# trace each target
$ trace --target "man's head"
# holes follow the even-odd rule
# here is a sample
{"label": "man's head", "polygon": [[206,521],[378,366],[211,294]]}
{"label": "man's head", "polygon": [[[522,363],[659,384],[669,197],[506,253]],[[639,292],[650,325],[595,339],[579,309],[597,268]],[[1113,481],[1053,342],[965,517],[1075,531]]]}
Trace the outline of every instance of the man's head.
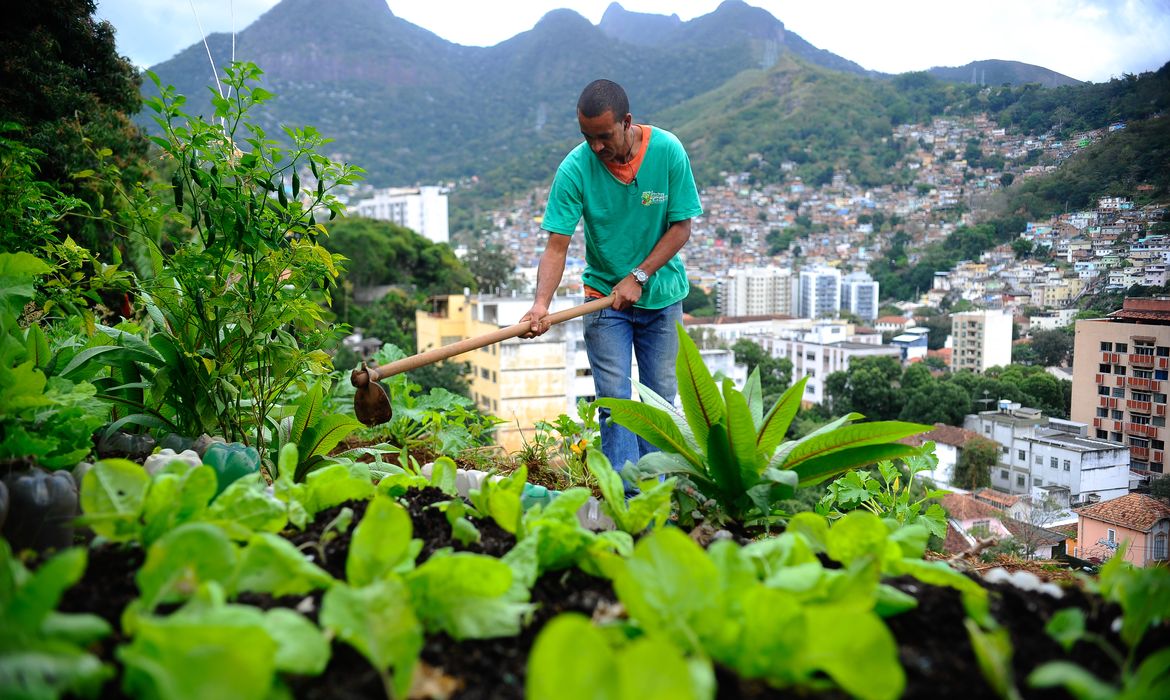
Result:
{"label": "man's head", "polygon": [[632,122],[627,95],[621,86],[610,80],[600,79],[592,82],[582,91],[577,104],[577,113],[582,134],[595,154],[603,161],[621,160],[627,158],[631,149],[628,134]]}

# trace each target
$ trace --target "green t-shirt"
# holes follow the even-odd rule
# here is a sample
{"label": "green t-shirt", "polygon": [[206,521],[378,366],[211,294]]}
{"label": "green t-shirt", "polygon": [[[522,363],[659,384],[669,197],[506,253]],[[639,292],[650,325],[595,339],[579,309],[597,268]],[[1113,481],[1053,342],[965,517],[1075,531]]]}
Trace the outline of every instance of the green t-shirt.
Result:
{"label": "green t-shirt", "polygon": [[[665,130],[652,128],[642,161],[633,181],[626,185],[614,176],[584,141],[572,150],[559,166],[551,188],[542,224],[544,231],[572,236],[579,221],[583,218],[586,247],[586,269],[583,276],[584,283],[606,294],[646,258],[672,222],[682,221],[703,214],[687,154],[677,137]],[[685,298],[689,292],[689,285],[682,261],[677,254],[650,277],[636,306],[648,309],[662,308]]]}

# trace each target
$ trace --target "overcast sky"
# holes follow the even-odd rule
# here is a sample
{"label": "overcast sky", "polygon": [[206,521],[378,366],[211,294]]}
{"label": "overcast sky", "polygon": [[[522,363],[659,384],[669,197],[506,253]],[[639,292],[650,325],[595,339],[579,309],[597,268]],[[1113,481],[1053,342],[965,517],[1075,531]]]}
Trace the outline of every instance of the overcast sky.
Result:
{"label": "overcast sky", "polygon": [[[959,65],[982,59],[1016,60],[1045,67],[1079,80],[1102,82],[1123,74],[1156,70],[1170,59],[1170,0],[977,0],[969,3],[950,0],[748,0],[749,4],[767,9],[791,30],[813,44],[870,69],[891,73]],[[118,49],[140,66],[153,66],[200,40],[200,24],[207,33],[243,30],[278,0],[97,0],[99,17],[110,20],[117,30]],[[532,28],[545,13],[556,8],[572,8],[593,23],[598,23],[611,0],[388,0],[392,13],[455,43],[488,47]],[[684,21],[713,11],[721,0],[622,0],[621,5],[630,12],[677,13]],[[319,0],[322,11],[328,11],[330,0]]]}

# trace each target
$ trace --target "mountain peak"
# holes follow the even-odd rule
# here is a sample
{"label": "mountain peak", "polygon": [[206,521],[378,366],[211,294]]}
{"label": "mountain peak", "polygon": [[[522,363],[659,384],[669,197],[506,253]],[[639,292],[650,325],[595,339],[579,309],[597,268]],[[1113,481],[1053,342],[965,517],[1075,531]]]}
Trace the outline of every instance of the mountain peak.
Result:
{"label": "mountain peak", "polygon": [[682,21],[676,13],[669,16],[649,13],[640,13],[628,11],[617,2],[613,2],[607,8],[598,26],[601,31],[610,37],[633,44],[655,46],[666,42],[670,33],[682,25]]}

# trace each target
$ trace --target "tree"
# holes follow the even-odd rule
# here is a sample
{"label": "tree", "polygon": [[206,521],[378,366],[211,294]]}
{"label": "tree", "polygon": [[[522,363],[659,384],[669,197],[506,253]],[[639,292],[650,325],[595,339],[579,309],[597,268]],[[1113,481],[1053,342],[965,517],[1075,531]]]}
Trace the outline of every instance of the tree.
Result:
{"label": "tree", "polygon": [[715,316],[717,313],[714,300],[711,295],[698,286],[691,284],[688,295],[683,301],[683,311],[692,315],[702,317]]}
{"label": "tree", "polygon": [[999,445],[994,441],[978,436],[967,441],[961,448],[955,470],[953,481],[954,486],[969,490],[991,486],[990,469],[997,463],[1000,450]]}
{"label": "tree", "polygon": [[515,257],[498,245],[489,244],[470,251],[466,258],[466,263],[469,270],[474,277],[479,290],[488,293],[500,292],[518,288],[518,280],[515,273],[516,265]]}
{"label": "tree", "polygon": [[847,371],[831,373],[825,380],[825,390],[829,399],[832,413],[842,415],[851,412],[861,413],[871,420],[895,420],[901,410],[899,381],[902,375],[900,363],[890,356],[858,358],[852,361]]}
{"label": "tree", "polygon": [[330,236],[324,241],[327,248],[348,258],[346,279],[357,286],[395,285],[415,289],[424,294],[456,293],[475,285],[475,278],[446,244],[435,244],[411,230],[387,221],[346,217],[330,224]]}
{"label": "tree", "polygon": [[1166,502],[1170,503],[1170,475],[1162,475],[1162,476],[1151,478],[1150,485],[1150,495]]}
{"label": "tree", "polygon": [[[35,3],[14,3],[7,7],[0,35],[0,123],[17,123],[23,130],[21,140],[41,153],[38,159],[38,178],[68,196],[80,198],[93,213],[94,217],[72,217],[59,222],[61,239],[68,235],[89,249],[109,251],[118,235],[110,223],[120,215],[113,184],[104,178],[81,176],[84,172],[102,172],[103,163],[117,167],[121,187],[128,191],[150,178],[146,157],[148,141],[127,116],[138,112],[141,104],[139,71],[117,52],[112,25],[94,18],[96,4],[91,0],[46,0]],[[108,155],[100,156],[99,149],[108,149]],[[101,216],[104,208],[113,215]]]}
{"label": "tree", "polygon": [[747,339],[741,339],[732,346],[736,363],[746,365],[750,371],[759,368],[764,405],[771,405],[791,385],[793,365],[788,358],[774,358],[755,342]]}
{"label": "tree", "polygon": [[1031,346],[1036,355],[1037,361],[1043,366],[1063,366],[1072,350],[1073,346],[1073,340],[1065,330],[1059,329],[1041,330],[1032,333],[1032,339]]}
{"label": "tree", "polygon": [[1022,260],[1027,259],[1032,256],[1035,248],[1033,242],[1025,238],[1020,237],[1012,240],[1011,247],[1017,259]]}
{"label": "tree", "polygon": [[949,382],[933,381],[903,394],[902,410],[898,416],[900,420],[930,424],[941,423],[954,426],[961,426],[971,402],[969,394],[960,386]]}

